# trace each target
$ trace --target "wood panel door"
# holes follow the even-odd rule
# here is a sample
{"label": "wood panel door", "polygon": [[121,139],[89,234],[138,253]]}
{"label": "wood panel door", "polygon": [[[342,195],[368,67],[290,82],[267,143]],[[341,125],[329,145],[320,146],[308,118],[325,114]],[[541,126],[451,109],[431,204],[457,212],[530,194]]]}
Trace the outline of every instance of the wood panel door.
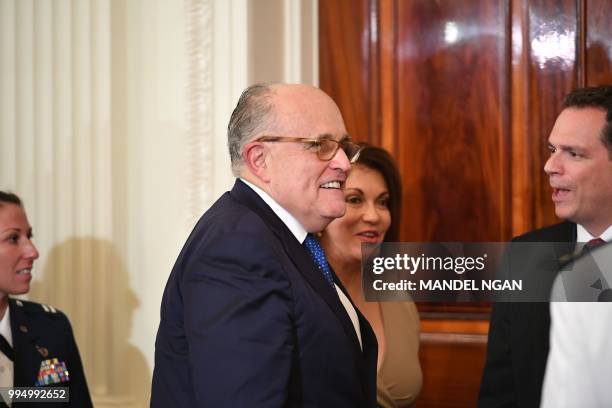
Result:
{"label": "wood panel door", "polygon": [[399,162],[405,186],[402,239],[414,241],[504,241],[515,235],[556,221],[543,166],[548,154],[546,141],[565,94],[577,86],[612,83],[612,54],[609,0],[469,0],[328,0],[319,2],[320,26],[320,86],[338,102],[351,134],[358,140],[370,141],[391,151]]}
{"label": "wood panel door", "polygon": [[[515,235],[556,222],[548,182],[543,167],[548,156],[547,139],[565,94],[576,87],[612,83],[612,26],[609,22],[610,0],[320,0],[319,4],[320,86],[336,100],[344,116],[349,131],[355,138],[387,148],[398,161],[404,184],[401,238],[406,241],[505,241]],[[487,306],[445,305],[439,306],[419,305],[423,320],[421,357],[424,375],[424,388],[418,403],[419,407],[475,407],[486,344]]]}

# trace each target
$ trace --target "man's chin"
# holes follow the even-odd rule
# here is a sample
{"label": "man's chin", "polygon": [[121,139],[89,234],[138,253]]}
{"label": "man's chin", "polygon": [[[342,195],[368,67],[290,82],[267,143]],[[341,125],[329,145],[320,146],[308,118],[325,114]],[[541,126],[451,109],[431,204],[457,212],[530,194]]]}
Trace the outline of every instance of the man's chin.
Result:
{"label": "man's chin", "polygon": [[564,220],[573,221],[573,212],[565,206],[559,204],[555,206],[555,215],[559,218]]}
{"label": "man's chin", "polygon": [[346,211],[346,205],[342,205],[335,209],[333,209],[325,213],[324,217],[328,219],[329,219],[330,222],[334,220],[335,219],[340,218],[345,215]]}
{"label": "man's chin", "polygon": [[342,217],[346,211],[341,212],[337,212],[321,214],[316,222],[314,222],[307,226],[305,225],[310,232],[320,232],[324,230],[330,223],[336,219]]}

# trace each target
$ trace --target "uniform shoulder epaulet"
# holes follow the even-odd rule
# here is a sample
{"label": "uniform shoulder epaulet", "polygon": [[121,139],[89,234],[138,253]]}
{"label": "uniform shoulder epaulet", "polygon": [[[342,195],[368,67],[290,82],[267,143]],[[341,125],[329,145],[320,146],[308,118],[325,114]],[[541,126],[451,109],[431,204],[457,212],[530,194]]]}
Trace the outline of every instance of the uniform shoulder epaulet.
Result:
{"label": "uniform shoulder epaulet", "polygon": [[61,314],[61,311],[50,305],[29,301],[19,299],[15,299],[15,305],[19,307],[24,309],[25,311],[53,315]]}

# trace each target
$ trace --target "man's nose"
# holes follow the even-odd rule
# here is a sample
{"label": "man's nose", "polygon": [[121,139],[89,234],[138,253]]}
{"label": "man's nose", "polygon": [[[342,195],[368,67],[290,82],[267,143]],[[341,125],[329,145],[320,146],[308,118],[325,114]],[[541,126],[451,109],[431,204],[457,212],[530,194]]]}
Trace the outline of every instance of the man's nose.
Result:
{"label": "man's nose", "polygon": [[549,157],[545,163],[544,167],[544,171],[549,175],[556,174],[561,172],[561,165],[560,160],[556,153],[551,153],[550,157]]}
{"label": "man's nose", "polygon": [[338,149],[338,150],[332,159],[330,164],[331,168],[341,170],[345,172],[349,171],[351,167],[351,164],[346,154],[343,149]]}

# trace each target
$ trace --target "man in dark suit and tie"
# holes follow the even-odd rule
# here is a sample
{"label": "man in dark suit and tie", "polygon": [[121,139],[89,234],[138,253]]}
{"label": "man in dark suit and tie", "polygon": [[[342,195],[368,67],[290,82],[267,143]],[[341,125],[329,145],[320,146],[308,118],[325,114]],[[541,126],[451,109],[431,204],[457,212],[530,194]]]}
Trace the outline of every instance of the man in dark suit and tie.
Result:
{"label": "man in dark suit and tie", "polygon": [[[566,96],[562,111],[557,119],[549,137],[550,156],[544,167],[553,189],[552,199],[555,205],[556,215],[566,221],[560,224],[530,232],[514,239],[515,242],[566,242],[565,252],[573,252],[586,243],[612,240],[612,86],[577,89]],[[491,317],[486,361],[479,397],[479,407],[539,407],[542,387],[549,347],[550,312],[548,303],[494,303]],[[541,254],[534,253],[524,255],[518,262],[528,263],[528,273],[542,273],[544,261]],[[541,279],[550,288],[556,276],[552,274]],[[557,271],[561,266],[560,262],[553,270]]]}
{"label": "man in dark suit and tie", "polygon": [[324,254],[313,235],[345,212],[343,188],[352,161],[360,149],[348,139],[341,115],[335,103],[319,89],[304,85],[253,85],[243,93],[231,117],[228,129],[228,141],[233,171],[237,178],[233,189],[221,197],[201,218],[185,244],[170,275],[162,300],[160,328],[157,333],[151,407],[374,407],[376,403],[376,374],[377,344],[370,325],[353,305],[341,284],[329,267]]}

